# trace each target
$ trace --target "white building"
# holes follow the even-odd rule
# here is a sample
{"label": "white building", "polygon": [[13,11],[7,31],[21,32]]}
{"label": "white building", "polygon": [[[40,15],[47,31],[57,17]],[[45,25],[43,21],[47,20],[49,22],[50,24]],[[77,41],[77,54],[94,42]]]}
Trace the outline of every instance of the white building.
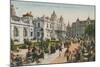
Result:
{"label": "white building", "polygon": [[34,21],[35,28],[34,29],[35,32],[34,33],[35,39],[41,39],[46,40],[47,39],[51,39],[50,32],[51,34],[50,21],[48,19],[50,18],[43,16],[41,17],[35,18]]}
{"label": "white building", "polygon": [[49,39],[52,40],[50,39],[60,40],[58,39],[62,38],[66,36],[66,27],[63,21],[63,17],[62,16],[59,18],[57,18],[57,16],[54,10],[53,13],[52,12],[51,17],[41,16],[43,17],[38,17],[34,19],[35,29],[34,27],[35,31],[34,29],[35,33],[35,39],[43,39],[44,40]]}
{"label": "white building", "polygon": [[28,12],[28,13],[22,15],[22,17],[18,17],[16,14],[16,11],[14,6],[12,4],[11,6],[11,38],[14,42],[16,44],[23,44],[25,39],[26,41],[27,39],[31,41],[31,40],[35,39],[33,40],[38,40],[42,39],[45,40],[50,39],[50,40],[52,39],[57,40],[61,40],[65,38],[66,36],[66,27],[64,23],[62,15],[60,18],[57,18],[57,16],[54,10],[53,13],[52,12],[51,17],[44,16],[35,18],[33,18],[32,12]]}
{"label": "white building", "polygon": [[14,42],[16,44],[20,44],[24,43],[25,38],[26,39],[31,40],[34,38],[34,30],[33,17],[31,13],[31,12],[25,14],[21,17],[19,17],[14,13],[16,13],[15,9],[13,5],[11,5],[11,38]]}

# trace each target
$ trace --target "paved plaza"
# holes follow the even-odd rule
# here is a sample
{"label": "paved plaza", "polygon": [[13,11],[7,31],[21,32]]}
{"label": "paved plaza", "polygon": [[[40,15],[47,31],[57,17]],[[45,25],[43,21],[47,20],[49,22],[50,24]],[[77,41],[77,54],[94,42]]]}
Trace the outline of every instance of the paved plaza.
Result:
{"label": "paved plaza", "polygon": [[[65,59],[64,54],[67,48],[63,48],[60,56],[59,55],[59,50],[56,50],[56,52],[52,54],[44,54],[44,59],[39,59],[40,61],[41,62],[37,64],[51,64],[58,63],[62,63],[66,62],[66,57]],[[26,52],[27,54],[28,49],[20,49],[20,52],[14,52],[15,55],[17,55],[17,54],[23,57],[24,59],[26,56]],[[71,44],[69,48],[69,49],[72,53],[75,49],[76,48],[80,47],[79,46],[79,44],[77,43],[71,43]],[[36,62],[32,62],[34,63],[24,64],[27,65],[36,64]]]}

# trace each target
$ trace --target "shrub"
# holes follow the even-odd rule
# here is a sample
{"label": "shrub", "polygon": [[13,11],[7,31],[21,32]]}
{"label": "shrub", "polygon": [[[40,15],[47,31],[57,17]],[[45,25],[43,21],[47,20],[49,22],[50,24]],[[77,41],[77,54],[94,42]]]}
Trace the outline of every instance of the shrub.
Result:
{"label": "shrub", "polygon": [[17,46],[14,45],[14,41],[11,39],[11,43],[10,41],[11,45],[11,49],[12,51],[16,51],[17,50]]}
{"label": "shrub", "polygon": [[17,51],[17,46],[15,45],[11,45],[11,50],[13,51]]}
{"label": "shrub", "polygon": [[24,39],[24,44],[28,46],[31,46],[32,44],[32,42],[27,39]]}
{"label": "shrub", "polygon": [[21,44],[20,49],[27,49],[27,45]]}

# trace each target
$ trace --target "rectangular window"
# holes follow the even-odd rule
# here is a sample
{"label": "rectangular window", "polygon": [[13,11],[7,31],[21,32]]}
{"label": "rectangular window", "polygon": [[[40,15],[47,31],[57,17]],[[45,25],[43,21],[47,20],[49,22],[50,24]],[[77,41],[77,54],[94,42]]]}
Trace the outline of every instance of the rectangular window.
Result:
{"label": "rectangular window", "polygon": [[40,35],[39,31],[38,33],[37,31],[37,37],[41,36]]}
{"label": "rectangular window", "polygon": [[47,23],[47,27],[48,29],[48,25]]}
{"label": "rectangular window", "polygon": [[50,28],[52,28],[52,25],[50,25]]}
{"label": "rectangular window", "polygon": [[33,36],[33,32],[32,31],[30,35]]}

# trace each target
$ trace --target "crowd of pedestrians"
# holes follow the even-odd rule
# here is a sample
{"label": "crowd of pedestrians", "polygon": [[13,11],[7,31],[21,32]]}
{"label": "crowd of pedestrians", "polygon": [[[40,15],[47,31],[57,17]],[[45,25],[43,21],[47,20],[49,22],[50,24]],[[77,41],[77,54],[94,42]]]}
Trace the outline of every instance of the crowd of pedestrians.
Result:
{"label": "crowd of pedestrians", "polygon": [[65,55],[64,55],[66,58],[66,62],[71,62],[69,63],[74,62],[82,62],[95,61],[95,44],[94,40],[89,40],[81,39],[77,39],[79,40],[75,42],[79,44],[79,47],[74,49],[75,50],[71,52],[69,49],[70,45],[68,46],[67,47],[66,52],[65,50]]}
{"label": "crowd of pedestrians", "polygon": [[[17,66],[22,66],[24,64],[34,63],[38,64],[41,63],[41,59],[44,59],[44,56],[46,53],[44,49],[45,48],[40,48],[39,46],[35,46],[33,47],[29,47],[27,48],[28,50],[25,57],[23,57],[20,55],[14,55],[13,51],[12,53],[11,51],[11,66],[14,66],[12,65]],[[54,46],[54,44],[47,47],[48,49],[48,53],[46,54],[50,55],[56,53],[57,49],[59,52],[59,57],[61,55],[62,49],[62,44],[61,43],[59,44],[55,44]]]}
{"label": "crowd of pedestrians", "polygon": [[[95,41],[93,40],[78,39],[76,41],[70,40],[65,41],[67,42],[62,43],[58,43],[54,45],[51,45],[47,47],[44,47],[48,49],[48,52],[45,52],[44,48],[40,48],[39,46],[30,47],[26,48],[28,49],[25,55],[27,56],[23,57],[22,56],[17,54],[18,55],[14,55],[13,51],[12,53],[11,51],[11,65],[12,67],[15,66],[21,66],[25,64],[34,63],[35,62],[37,64],[41,63],[41,58],[43,60],[45,56],[46,53],[49,55],[56,53],[57,49],[59,52],[59,56],[61,56],[62,50],[63,48],[67,48],[66,49],[64,53],[64,57],[66,58],[66,62],[68,63],[75,62],[82,62],[95,61]],[[72,51],[70,51],[70,47],[72,42],[74,43],[78,43],[79,46]]]}

